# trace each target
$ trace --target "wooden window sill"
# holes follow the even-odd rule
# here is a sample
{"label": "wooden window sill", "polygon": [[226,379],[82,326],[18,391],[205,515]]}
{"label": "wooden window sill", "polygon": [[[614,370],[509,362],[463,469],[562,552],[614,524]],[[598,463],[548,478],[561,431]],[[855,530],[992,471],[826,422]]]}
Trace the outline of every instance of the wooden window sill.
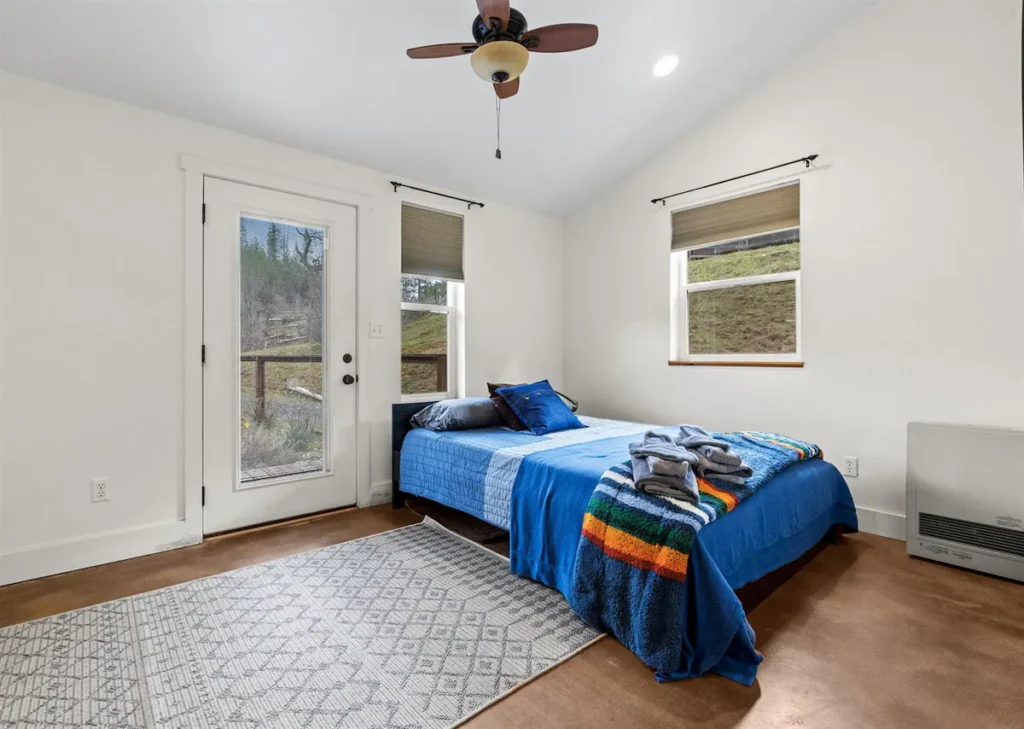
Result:
{"label": "wooden window sill", "polygon": [[671,366],[699,366],[722,367],[749,367],[772,368],[802,368],[805,364],[801,361],[675,361],[671,360],[667,363]]}

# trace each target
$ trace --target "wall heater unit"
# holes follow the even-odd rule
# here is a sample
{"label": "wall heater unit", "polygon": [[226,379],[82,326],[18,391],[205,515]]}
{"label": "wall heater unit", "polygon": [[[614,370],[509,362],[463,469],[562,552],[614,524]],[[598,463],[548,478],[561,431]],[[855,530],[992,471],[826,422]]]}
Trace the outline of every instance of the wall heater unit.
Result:
{"label": "wall heater unit", "polygon": [[907,550],[911,555],[956,565],[1024,582],[1024,431],[970,426],[923,423],[910,423],[908,429],[907,477]]}

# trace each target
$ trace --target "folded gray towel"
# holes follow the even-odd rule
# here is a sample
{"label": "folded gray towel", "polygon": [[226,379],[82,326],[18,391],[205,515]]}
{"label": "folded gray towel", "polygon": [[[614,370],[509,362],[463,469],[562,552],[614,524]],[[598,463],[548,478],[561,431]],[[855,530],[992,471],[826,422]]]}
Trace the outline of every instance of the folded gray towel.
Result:
{"label": "folded gray towel", "polygon": [[728,443],[715,439],[711,433],[702,427],[694,425],[683,424],[679,426],[680,435],[675,441],[676,444],[689,449],[694,449],[704,446],[709,446],[719,448],[723,451],[728,451],[730,447]]}
{"label": "folded gray towel", "polygon": [[652,473],[659,475],[681,477],[685,477],[692,467],[688,461],[675,461],[654,456],[647,456],[646,460]]}
{"label": "folded gray towel", "polygon": [[719,448],[711,446],[700,446],[695,450],[709,460],[722,465],[739,467],[742,466],[742,460],[740,456],[734,452],[723,450]]}
{"label": "folded gray towel", "polygon": [[631,456],[648,457],[654,457],[669,461],[685,462],[691,465],[697,465],[698,455],[675,443],[671,436],[651,432],[646,433],[643,441],[630,444],[629,451]]}
{"label": "folded gray towel", "polygon": [[668,444],[674,444],[674,439],[672,435],[664,433],[660,433],[655,431],[646,431],[643,441],[644,443],[655,444],[659,443]]}
{"label": "folded gray towel", "polygon": [[744,483],[745,479],[753,475],[752,469],[742,462],[738,465],[727,465],[713,461],[703,454],[698,452],[699,462],[695,469],[696,475],[702,478],[716,478],[739,484]]}
{"label": "folded gray towel", "polygon": [[653,474],[683,478],[690,472],[692,466],[696,466],[698,462],[697,455],[676,444],[670,435],[650,431],[645,434],[644,441],[630,444],[630,455],[647,459],[648,468]]}
{"label": "folded gray towel", "polygon": [[631,456],[634,486],[641,492],[658,496],[665,496],[685,500],[695,505],[699,502],[699,492],[694,474],[687,464],[687,475],[683,477],[674,477],[655,474],[651,472],[646,457]]}
{"label": "folded gray towel", "polygon": [[740,485],[744,484],[746,479],[752,475],[752,469],[744,463],[739,455],[730,451],[730,444],[715,438],[713,434],[700,426],[684,424],[679,427],[680,435],[674,442],[687,449],[698,456],[698,463],[692,467],[697,476],[703,478],[714,478]]}

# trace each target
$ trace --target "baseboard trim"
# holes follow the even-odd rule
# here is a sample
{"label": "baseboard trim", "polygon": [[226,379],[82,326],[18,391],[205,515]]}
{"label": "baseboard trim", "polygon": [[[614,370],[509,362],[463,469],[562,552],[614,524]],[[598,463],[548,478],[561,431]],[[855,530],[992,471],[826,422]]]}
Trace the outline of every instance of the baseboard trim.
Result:
{"label": "baseboard trim", "polygon": [[0,586],[118,561],[202,543],[202,533],[195,533],[184,520],[152,524],[32,547],[17,551],[0,554]]}
{"label": "baseboard trim", "polygon": [[867,533],[902,541],[906,541],[906,517],[902,515],[858,507],[857,512],[860,530]]}
{"label": "baseboard trim", "polygon": [[385,481],[379,481],[372,484],[369,495],[369,500],[367,506],[372,506],[381,504],[390,503],[392,499],[392,482],[390,479]]}

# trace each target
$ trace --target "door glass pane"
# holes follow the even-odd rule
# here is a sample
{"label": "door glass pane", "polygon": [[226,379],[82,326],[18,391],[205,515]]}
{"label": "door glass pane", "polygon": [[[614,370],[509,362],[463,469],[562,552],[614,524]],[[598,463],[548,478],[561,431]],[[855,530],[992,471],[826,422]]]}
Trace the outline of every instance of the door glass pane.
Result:
{"label": "door glass pane", "polygon": [[796,288],[794,280],[773,283],[732,287],[693,292],[687,294],[688,306],[689,350],[690,354],[783,354],[796,352]]}
{"label": "door glass pane", "polygon": [[687,283],[697,283],[800,270],[800,241],[799,228],[732,241],[727,243],[689,250],[687,254]]}
{"label": "door glass pane", "polygon": [[325,410],[323,406],[324,382],[328,381],[322,356],[324,335],[324,240],[326,232],[323,228],[242,216],[240,228],[240,470],[243,483],[324,470]]}

